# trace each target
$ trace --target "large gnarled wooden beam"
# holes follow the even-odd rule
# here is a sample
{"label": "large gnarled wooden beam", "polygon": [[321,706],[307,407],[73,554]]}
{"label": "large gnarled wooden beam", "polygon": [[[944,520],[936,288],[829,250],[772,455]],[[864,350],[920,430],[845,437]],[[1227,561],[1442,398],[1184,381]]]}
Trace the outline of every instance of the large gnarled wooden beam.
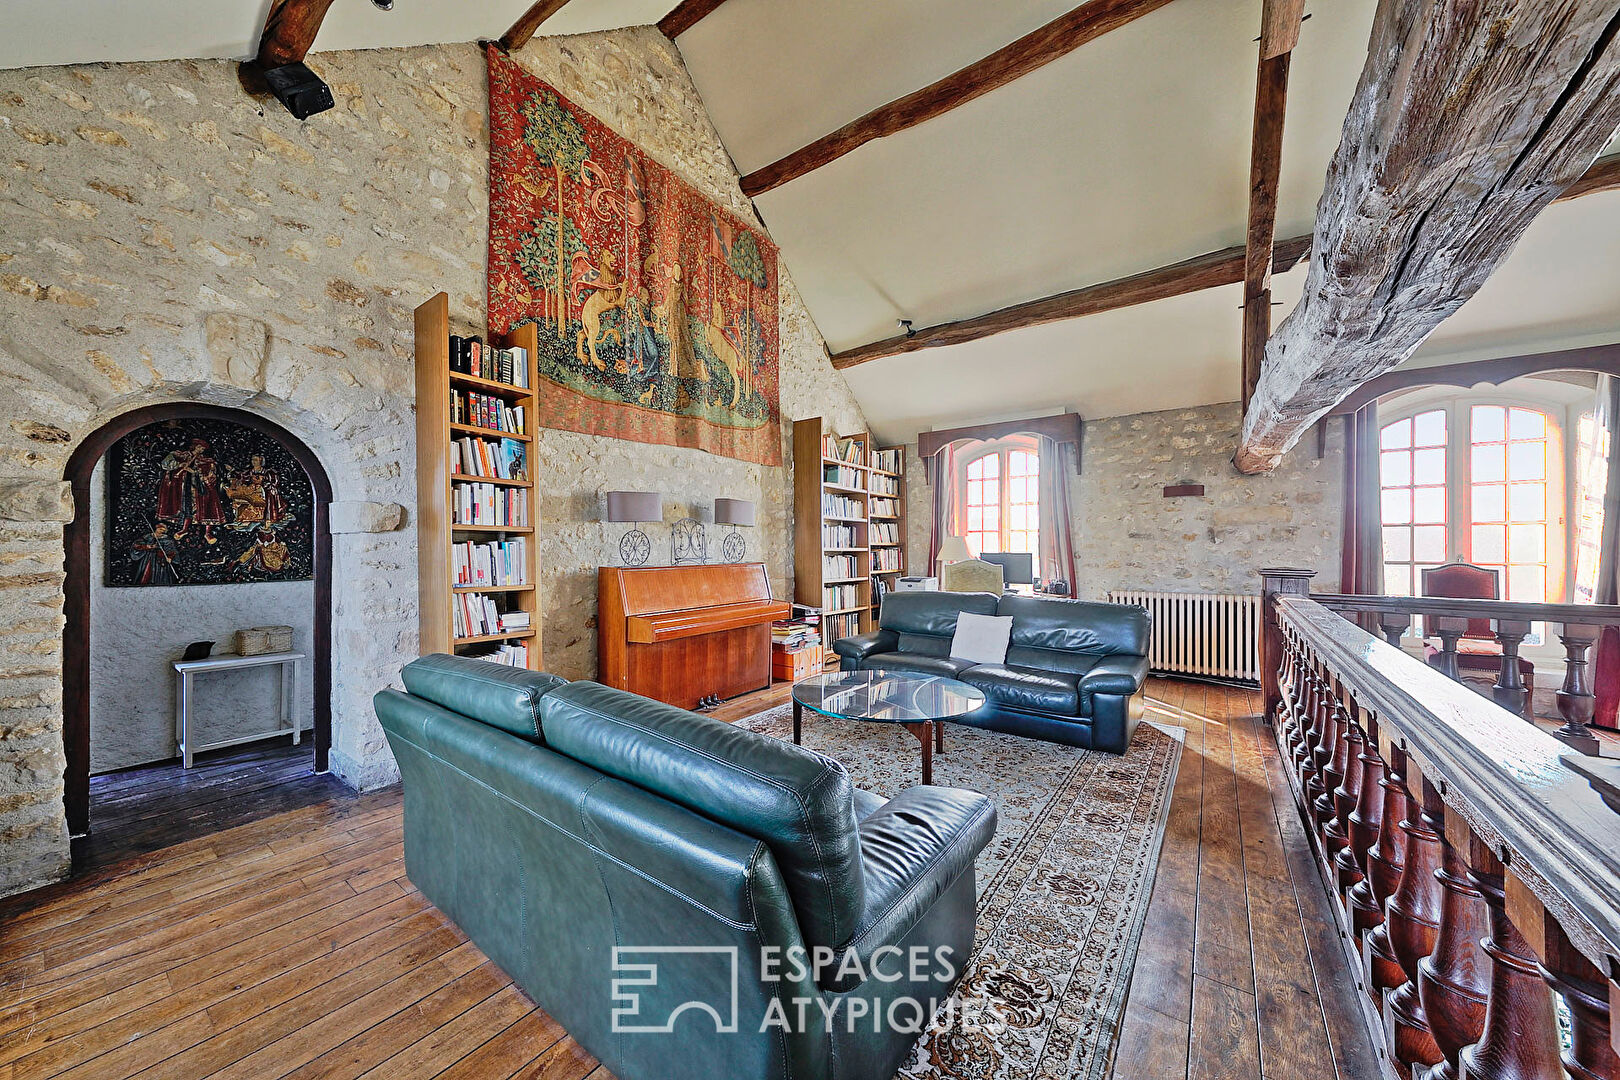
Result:
{"label": "large gnarled wooden beam", "polygon": [[[1243,281],[1246,248],[1234,246],[1126,277],[1011,306],[976,317],[943,324],[836,353],[831,356],[833,367],[843,369],[884,357],[940,346],[959,344],[1016,329],[1128,307]],[[1303,235],[1276,243],[1274,257],[1275,270],[1284,272],[1296,264],[1309,249],[1311,238]]]}
{"label": "large gnarled wooden beam", "polygon": [[542,24],[566,5],[570,0],[536,0],[514,23],[499,40],[501,47],[508,52],[520,49],[532,38]]}
{"label": "large gnarled wooden beam", "polygon": [[1170,0],[1091,0],[971,65],[914,92],[871,111],[856,120],[777,161],[749,173],[741,179],[741,190],[751,198],[825,165],[871,141],[906,130],[1009,83],[1115,29],[1165,5]]}
{"label": "large gnarled wooden beam", "polygon": [[303,61],[312,46],[325,15],[334,0],[276,0],[269,11],[256,58],[257,66],[264,71]]}
{"label": "large gnarled wooden beam", "polygon": [[1355,387],[1406,359],[1438,324],[1477,291],[1540,211],[1581,177],[1620,125],[1620,12],[1614,0],[1385,0],[1379,5],[1366,61],[1320,201],[1310,270],[1303,300],[1267,343],[1264,370],[1248,409],[1235,463],[1243,472],[1269,471],[1315,421]]}

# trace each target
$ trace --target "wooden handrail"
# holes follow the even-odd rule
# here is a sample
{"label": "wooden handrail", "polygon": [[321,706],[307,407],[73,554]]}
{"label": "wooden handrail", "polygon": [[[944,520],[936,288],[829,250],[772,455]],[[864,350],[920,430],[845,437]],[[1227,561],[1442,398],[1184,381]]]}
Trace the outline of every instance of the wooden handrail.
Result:
{"label": "wooden handrail", "polygon": [[[1620,816],[1564,759],[1575,757],[1589,773],[1594,759],[1571,755],[1568,745],[1397,646],[1369,633],[1308,593],[1310,570],[1265,570],[1263,664],[1267,717],[1274,724],[1278,751],[1351,965],[1361,973],[1363,1020],[1386,1057],[1385,1076],[1408,1076],[1444,1064],[1443,1074],[1509,1080],[1620,1076],[1611,1015],[1620,1004]],[[1493,602],[1468,601],[1439,620],[1447,637]],[[1564,624],[1565,644],[1585,642],[1584,632],[1615,609],[1581,609],[1585,622]],[[1495,633],[1507,643],[1527,625],[1520,605],[1509,605]],[[1572,1039],[1562,1041],[1549,987],[1568,1004]],[[1355,598],[1357,610],[1385,615],[1392,598]],[[1571,605],[1548,605],[1529,618],[1554,622]],[[1570,647],[1570,671],[1586,665]],[[1576,695],[1573,676],[1559,698]]]}
{"label": "wooden handrail", "polygon": [[1394,742],[1420,763],[1421,774],[1439,783],[1447,806],[1462,814],[1502,861],[1529,878],[1526,882],[1550,912],[1564,910],[1579,916],[1583,926],[1570,937],[1588,958],[1620,975],[1620,819],[1580,775],[1560,764],[1559,758],[1572,752],[1563,743],[1433,668],[1333,613],[1313,597],[1278,597],[1275,602],[1280,625],[1293,632],[1380,723],[1380,742]]}
{"label": "wooden handrail", "polygon": [[1390,596],[1311,593],[1311,600],[1337,612],[1398,613],[1415,615],[1483,619],[1506,619],[1515,621],[1568,623],[1584,625],[1620,625],[1620,605],[1545,603],[1525,603],[1495,600],[1430,597],[1394,597]]}

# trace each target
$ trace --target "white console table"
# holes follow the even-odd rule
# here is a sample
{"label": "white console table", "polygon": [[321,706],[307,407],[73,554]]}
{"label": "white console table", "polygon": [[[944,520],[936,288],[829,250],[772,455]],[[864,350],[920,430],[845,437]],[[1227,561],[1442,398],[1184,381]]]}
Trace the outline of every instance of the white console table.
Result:
{"label": "white console table", "polygon": [[[300,742],[300,727],[292,712],[298,662],[306,656],[295,651],[245,656],[239,655],[221,655],[198,660],[173,662],[178,682],[176,733],[184,768],[191,769],[195,753],[278,736],[290,735],[294,746]],[[198,673],[252,668],[279,664],[281,672],[278,712],[281,724],[278,728],[203,745],[194,745],[192,727],[193,680]]]}

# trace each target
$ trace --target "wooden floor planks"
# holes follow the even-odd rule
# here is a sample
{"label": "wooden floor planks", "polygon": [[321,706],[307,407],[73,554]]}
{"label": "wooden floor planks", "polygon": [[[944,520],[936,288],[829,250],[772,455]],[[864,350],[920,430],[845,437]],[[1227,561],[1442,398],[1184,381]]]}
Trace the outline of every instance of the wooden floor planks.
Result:
{"label": "wooden floor planks", "polygon": [[[599,1065],[417,893],[403,874],[399,794],[389,791],[324,801],[91,870],[75,881],[0,903],[0,1080],[64,1077],[87,1080],[296,1077],[371,1080],[438,1076],[456,1080],[613,1080]],[[1187,729],[1162,855],[1116,1057],[1116,1076],[1133,1080],[1200,1077],[1363,1078],[1376,1074],[1351,998],[1353,986],[1266,728],[1254,718],[1255,694],[1191,683],[1153,680],[1151,718]],[[730,721],[787,700],[780,686],[721,706],[713,715]],[[274,802],[262,785],[254,798]]]}
{"label": "wooden floor planks", "polygon": [[1223,1077],[1264,1077],[1268,1080],[1374,1080],[1376,1064],[1353,997],[1355,986],[1334,938],[1336,930],[1276,758],[1269,730],[1258,718],[1258,695],[1245,690],[1156,679],[1150,683],[1150,718],[1188,729],[1164,847],[1116,1053],[1116,1077],[1147,1080]]}

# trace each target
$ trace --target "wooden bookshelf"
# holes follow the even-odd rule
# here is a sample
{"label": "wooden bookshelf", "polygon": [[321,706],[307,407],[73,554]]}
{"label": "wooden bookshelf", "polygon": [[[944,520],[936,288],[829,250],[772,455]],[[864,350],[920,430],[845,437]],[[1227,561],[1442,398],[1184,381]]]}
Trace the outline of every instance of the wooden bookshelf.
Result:
{"label": "wooden bookshelf", "polygon": [[[898,475],[873,468],[873,441],[868,433],[841,435],[828,429],[822,417],[795,421],[793,435],[795,534],[795,600],[822,611],[824,647],[829,666],[838,661],[830,646],[835,639],[873,629],[877,614],[872,585],[876,552],[886,550],[899,553],[899,568],[879,572],[890,589],[904,572],[904,450],[900,454]],[[871,510],[875,482],[880,487],[893,482],[894,498],[894,514],[874,517]],[[874,542],[873,534],[891,523],[895,527],[896,543]],[[832,559],[848,562],[840,568],[828,565]],[[829,536],[831,529],[841,530],[843,535]],[[829,594],[832,589],[842,590],[838,598]]]}
{"label": "wooden bookshelf", "polygon": [[[869,473],[869,523],[872,575],[880,579],[889,590],[894,590],[900,578],[908,572],[906,549],[906,448],[901,446],[875,448]],[[885,454],[892,456],[898,467],[893,469],[879,468],[877,464]],[[871,603],[874,621],[879,605],[877,596],[873,596]],[[891,525],[893,540],[879,539]],[[881,512],[886,508],[885,500],[892,500],[892,513]]]}
{"label": "wooden bookshelf", "polygon": [[[509,336],[490,335],[487,339],[498,348],[518,347],[527,350],[527,388],[451,370],[449,352],[449,302],[442,291],[415,309],[420,653],[485,654],[495,645],[526,644],[528,669],[542,669],[539,550],[536,528],[539,506],[532,449],[536,426],[534,407],[537,337],[534,325],[522,326]],[[519,537],[527,541],[522,584],[484,587],[458,586],[454,579],[453,545],[469,541],[488,543]],[[453,511],[457,489],[463,484],[491,484],[501,491],[522,492],[528,501],[528,524],[521,526],[456,524]],[[525,447],[526,473],[523,479],[481,477],[454,471],[454,438],[475,437],[490,440],[511,439]],[[456,638],[453,633],[453,606],[461,596],[488,596],[501,612],[528,612],[529,628]],[[482,394],[525,409],[524,431],[512,433],[451,421],[451,391]]]}

